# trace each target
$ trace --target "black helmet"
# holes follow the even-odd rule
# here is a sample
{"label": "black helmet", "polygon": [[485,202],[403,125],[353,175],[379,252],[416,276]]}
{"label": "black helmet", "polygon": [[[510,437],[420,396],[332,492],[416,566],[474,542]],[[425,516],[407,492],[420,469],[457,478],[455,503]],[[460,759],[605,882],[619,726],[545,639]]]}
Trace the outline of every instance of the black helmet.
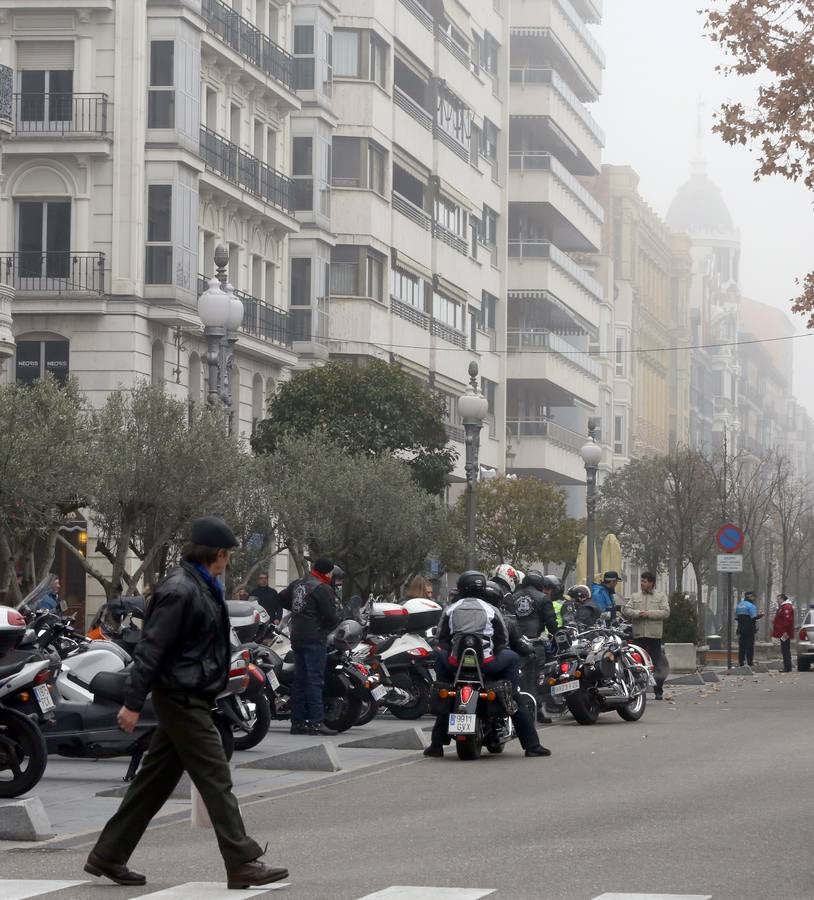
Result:
{"label": "black helmet", "polygon": [[337,627],[329,636],[328,641],[335,646],[345,650],[351,650],[363,640],[363,629],[359,622],[352,619],[346,619],[339,623]]}
{"label": "black helmet", "polygon": [[481,572],[473,570],[469,570],[460,575],[457,582],[457,589],[460,597],[481,597],[486,586],[487,580],[486,576]]}
{"label": "black helmet", "polygon": [[542,589],[551,589],[551,600],[557,600],[563,596],[563,588],[561,579],[559,577],[552,575],[545,575],[542,579]]}
{"label": "black helmet", "polygon": [[532,587],[538,590],[543,590],[545,577],[543,573],[535,569],[531,569],[525,576],[522,582],[522,587]]}
{"label": "black helmet", "polygon": [[504,597],[503,591],[498,583],[490,580],[486,582],[486,584],[482,591],[481,598],[492,605],[498,607],[503,603]]}
{"label": "black helmet", "polygon": [[591,597],[590,589],[585,585],[573,585],[567,592],[567,595],[573,600],[580,602],[587,600]]}

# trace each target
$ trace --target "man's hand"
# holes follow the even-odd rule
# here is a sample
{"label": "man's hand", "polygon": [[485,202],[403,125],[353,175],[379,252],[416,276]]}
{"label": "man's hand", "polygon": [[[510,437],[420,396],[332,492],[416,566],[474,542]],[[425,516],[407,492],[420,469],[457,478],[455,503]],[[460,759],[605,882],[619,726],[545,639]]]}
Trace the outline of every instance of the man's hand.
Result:
{"label": "man's hand", "polygon": [[117,722],[120,729],[128,734],[133,732],[140,717],[140,712],[134,711],[122,706],[117,715]]}
{"label": "man's hand", "polygon": [[784,634],[780,636],[780,640],[783,641],[787,641],[789,640],[789,636],[786,634]]}

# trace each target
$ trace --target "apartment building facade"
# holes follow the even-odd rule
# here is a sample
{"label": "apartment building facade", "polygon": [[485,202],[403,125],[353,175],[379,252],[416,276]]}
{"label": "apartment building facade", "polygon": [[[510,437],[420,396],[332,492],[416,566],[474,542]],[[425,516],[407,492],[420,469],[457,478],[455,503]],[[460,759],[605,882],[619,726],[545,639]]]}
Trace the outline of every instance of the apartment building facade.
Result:
{"label": "apartment building facade", "polygon": [[601,362],[590,353],[598,349],[600,331],[611,310],[596,273],[604,215],[601,206],[579,179],[599,174],[604,134],[587,108],[600,94],[604,55],[589,27],[601,20],[601,3],[591,0],[546,0],[536,3],[512,0],[510,45],[509,208],[507,427],[511,442],[509,468],[518,473],[533,474],[566,487],[571,513],[582,514],[581,487],[585,482],[585,470],[579,451],[587,437],[587,418],[602,413]]}

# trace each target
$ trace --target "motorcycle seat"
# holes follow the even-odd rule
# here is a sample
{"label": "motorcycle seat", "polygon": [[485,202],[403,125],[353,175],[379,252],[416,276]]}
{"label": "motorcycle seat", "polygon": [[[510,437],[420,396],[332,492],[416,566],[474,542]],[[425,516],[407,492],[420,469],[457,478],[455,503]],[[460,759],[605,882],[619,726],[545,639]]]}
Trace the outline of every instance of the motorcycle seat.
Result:
{"label": "motorcycle seat", "polygon": [[116,702],[123,702],[127,680],[127,671],[122,672],[100,672],[95,675],[88,686],[90,691],[98,697]]}
{"label": "motorcycle seat", "polygon": [[395,634],[397,635],[392,635],[384,639],[380,642],[377,641],[377,648],[378,654],[387,651],[395,642],[401,635]]}
{"label": "motorcycle seat", "polygon": [[15,675],[22,670],[25,664],[24,660],[19,662],[14,662],[4,665],[0,665],[0,679],[4,679]]}

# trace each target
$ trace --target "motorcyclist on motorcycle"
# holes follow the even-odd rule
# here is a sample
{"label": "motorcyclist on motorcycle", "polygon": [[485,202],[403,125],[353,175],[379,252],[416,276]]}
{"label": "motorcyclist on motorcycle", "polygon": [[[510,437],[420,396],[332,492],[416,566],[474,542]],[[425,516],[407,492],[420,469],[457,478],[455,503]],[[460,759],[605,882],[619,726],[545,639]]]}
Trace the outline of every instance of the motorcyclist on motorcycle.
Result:
{"label": "motorcyclist on motorcycle", "polygon": [[497,566],[492,574],[492,579],[500,588],[503,594],[503,603],[510,603],[513,594],[516,590],[520,583],[519,574],[518,570],[510,563],[504,563]]}
{"label": "motorcyclist on motorcycle", "polygon": [[[502,585],[487,588],[487,577],[482,573],[470,570],[461,575],[457,583],[460,598],[445,609],[439,626],[436,656],[436,670],[440,680],[451,680],[455,675],[458,662],[452,654],[456,636],[468,629],[465,622],[473,620],[472,611],[486,618],[480,637],[483,645],[483,672],[492,678],[509,680],[517,692],[519,677],[519,651],[527,653],[528,649],[521,637],[512,634],[498,606]],[[549,756],[551,752],[540,744],[535,728],[524,705],[518,702],[518,709],[512,718],[518,737],[527,757]],[[423,752],[426,757],[442,757],[444,744],[448,742],[449,715],[443,714],[437,717],[432,733],[430,746]]]}
{"label": "motorcyclist on motorcycle", "polygon": [[573,622],[584,627],[591,627],[597,624],[600,620],[602,613],[596,601],[592,596],[590,588],[586,585],[574,585],[566,592],[570,602],[566,602],[562,609],[563,618],[565,622]]}

